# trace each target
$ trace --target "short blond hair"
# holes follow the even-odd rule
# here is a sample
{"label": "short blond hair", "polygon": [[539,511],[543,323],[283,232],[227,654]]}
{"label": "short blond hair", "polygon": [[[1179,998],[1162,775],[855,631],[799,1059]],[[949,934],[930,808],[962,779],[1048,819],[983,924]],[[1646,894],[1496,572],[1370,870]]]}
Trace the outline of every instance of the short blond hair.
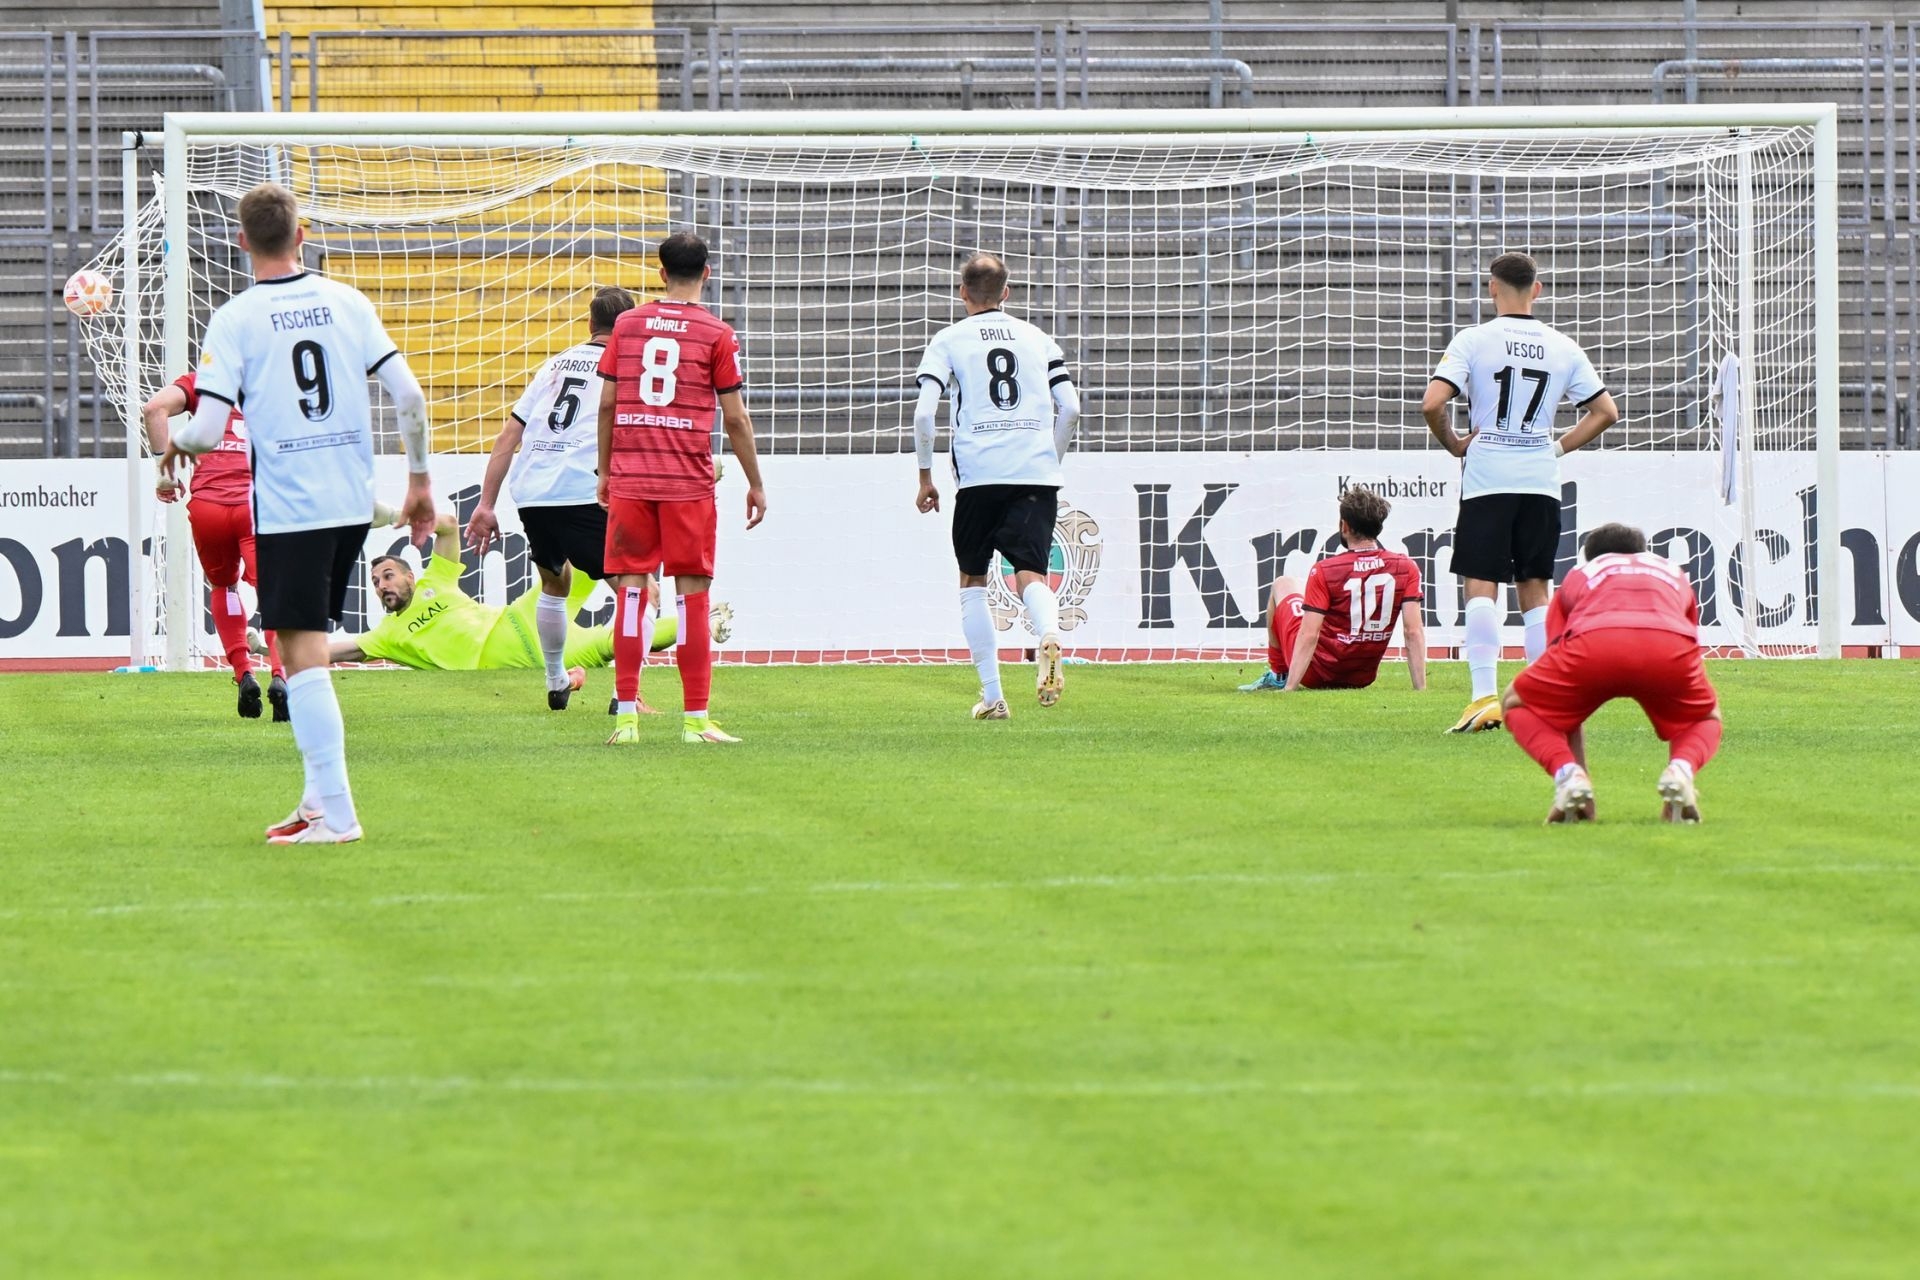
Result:
{"label": "short blond hair", "polygon": [[964,264],[961,273],[961,286],[968,299],[978,306],[997,306],[1005,296],[1009,278],[1009,270],[1005,262],[997,256],[983,252],[975,255]]}
{"label": "short blond hair", "polygon": [[294,249],[299,228],[299,212],[296,198],[291,191],[275,183],[264,183],[248,191],[239,201],[238,216],[241,229],[247,238],[249,253],[265,257],[283,256]]}

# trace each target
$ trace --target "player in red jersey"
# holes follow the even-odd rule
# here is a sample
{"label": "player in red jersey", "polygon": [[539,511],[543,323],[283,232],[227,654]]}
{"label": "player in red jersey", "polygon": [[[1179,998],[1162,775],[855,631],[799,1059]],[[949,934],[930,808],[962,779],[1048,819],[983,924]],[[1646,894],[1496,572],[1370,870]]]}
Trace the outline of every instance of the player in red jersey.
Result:
{"label": "player in red jersey", "polygon": [[598,373],[612,385],[600,398],[598,500],[609,510],[604,568],[617,602],[614,636],[616,727],[609,744],[638,742],[638,685],[649,636],[649,584],[655,570],[675,576],[679,611],[677,660],[684,689],[683,742],[734,743],[709,717],[712,653],[709,595],[714,567],[717,520],[711,434],[717,406],[730,445],[747,480],[747,527],[751,530],[763,520],[766,506],[734,331],[699,304],[710,270],[707,245],[691,232],[678,232],[665,239],[657,250],[665,297],[632,308],[618,316],[599,362]]}
{"label": "player in red jersey", "polygon": [[1548,649],[1516,678],[1504,698],[1505,720],[1516,740],[1556,781],[1548,823],[1590,821],[1595,813],[1593,785],[1585,769],[1582,724],[1611,698],[1629,697],[1638,702],[1671,752],[1658,784],[1663,821],[1698,823],[1700,816],[1694,778],[1718,750],[1723,735],[1717,696],[1706,675],[1698,641],[1698,607],[1693,587],[1679,567],[1648,552],[1644,533],[1623,524],[1607,524],[1590,532],[1584,542],[1585,564],[1570,573],[1552,599],[1547,621]]}
{"label": "player in red jersey", "polygon": [[[235,588],[240,581],[257,588],[255,541],[251,502],[252,480],[246,429],[241,411],[235,407],[228,416],[224,437],[214,449],[200,456],[193,468],[187,511],[195,547],[212,594],[213,623],[238,687],[239,716],[256,719],[262,712],[262,693],[253,671],[247,635],[248,611]],[[160,455],[168,450],[170,417],[195,413],[200,405],[195,373],[190,371],[152,397],[142,408],[151,450]],[[275,635],[268,631],[266,638],[271,674],[266,694],[275,722],[289,721],[286,684]],[[163,475],[155,491],[162,502],[177,501],[181,487]]]}
{"label": "player in red jersey", "polygon": [[1406,555],[1380,547],[1377,540],[1391,507],[1388,501],[1364,486],[1352,486],[1340,497],[1339,529],[1346,549],[1315,563],[1304,584],[1287,575],[1274,583],[1268,606],[1269,670],[1256,682],[1240,687],[1243,692],[1365,687],[1373,683],[1398,619],[1403,627],[1411,684],[1416,691],[1426,689],[1423,589],[1418,566]]}

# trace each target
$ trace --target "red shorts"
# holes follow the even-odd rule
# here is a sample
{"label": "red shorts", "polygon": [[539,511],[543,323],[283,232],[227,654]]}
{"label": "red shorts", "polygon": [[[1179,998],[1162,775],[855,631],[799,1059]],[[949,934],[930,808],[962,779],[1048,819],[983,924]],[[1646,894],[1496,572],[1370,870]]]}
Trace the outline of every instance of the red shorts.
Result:
{"label": "red shorts", "polygon": [[608,576],[662,572],[666,575],[712,577],[714,570],[717,523],[716,506],[713,496],[685,501],[636,499],[613,496],[609,498],[605,569]]}
{"label": "red shorts", "polygon": [[[1277,603],[1270,624],[1270,663],[1277,672],[1287,670],[1290,666],[1305,610],[1303,593],[1295,592],[1282,597]],[[1301,688],[1324,688],[1332,685],[1332,673],[1322,659],[1320,650],[1316,650],[1308,669],[1302,676]]]}
{"label": "red shorts", "polygon": [[230,588],[243,578],[249,585],[257,585],[255,542],[251,509],[247,504],[227,504],[190,499],[186,507],[193,540],[208,585],[221,589]]}
{"label": "red shorts", "polygon": [[1648,716],[1661,740],[1668,741],[1687,727],[1710,717],[1717,707],[1717,695],[1707,678],[1697,640],[1677,633],[1635,628],[1616,628],[1575,634],[1561,639],[1516,677],[1511,687],[1523,703],[1553,728],[1567,733],[1583,724],[1601,705],[1615,698],[1633,698]]}

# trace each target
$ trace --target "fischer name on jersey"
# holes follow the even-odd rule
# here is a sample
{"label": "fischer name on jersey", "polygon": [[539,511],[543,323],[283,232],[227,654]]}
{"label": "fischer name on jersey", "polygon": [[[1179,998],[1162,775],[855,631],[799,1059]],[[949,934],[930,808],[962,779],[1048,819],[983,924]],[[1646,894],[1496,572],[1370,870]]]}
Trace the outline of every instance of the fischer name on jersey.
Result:
{"label": "fischer name on jersey", "polygon": [[1550,644],[1567,635],[1610,629],[1634,629],[1670,632],[1697,640],[1699,629],[1698,603],[1693,586],[1682,570],[1664,557],[1645,552],[1604,554],[1571,571],[1551,600],[1547,625]]}
{"label": "fischer name on jersey", "polygon": [[1366,687],[1374,681],[1406,602],[1425,600],[1419,566],[1407,555],[1378,546],[1360,550],[1346,550],[1318,561],[1309,572],[1303,591],[1304,609],[1326,616],[1309,672],[1315,683],[1324,687]]}
{"label": "fischer name on jersey", "polygon": [[744,384],[735,331],[697,303],[657,300],[636,306],[618,316],[597,368],[601,377],[614,383],[615,411],[608,482],[610,496],[647,501],[689,501],[712,497],[715,483],[712,437],[720,394],[738,391]]}
{"label": "fischer name on jersey", "polygon": [[1559,465],[1552,451],[1554,418],[1559,405],[1569,399],[1582,407],[1607,390],[1579,344],[1531,316],[1501,316],[1493,321],[1461,331],[1449,345],[1433,375],[1466,397],[1473,437],[1466,454],[1461,484],[1462,500],[1493,493],[1537,494],[1560,497]]}
{"label": "fischer name on jersey", "polygon": [[597,429],[602,381],[597,372],[606,344],[596,339],[579,344],[545,362],[511,412],[524,428],[520,448],[508,477],[509,491],[517,508],[594,504],[597,486]]}
{"label": "fischer name on jersey", "polygon": [[[229,413],[222,439],[213,450],[201,455],[193,464],[189,492],[191,501],[227,506],[249,506],[252,482],[247,431],[243,415],[237,408]],[[197,412],[199,405],[196,374],[190,371],[174,381],[185,397],[185,412],[190,417]]]}
{"label": "fischer name on jersey", "polygon": [[1060,488],[1064,482],[1054,436],[1053,385],[1071,380],[1061,347],[1037,327],[997,309],[976,313],[942,330],[931,342],[918,367],[916,378],[943,386],[951,398],[952,460],[958,487],[1009,483]]}
{"label": "fischer name on jersey", "polygon": [[368,523],[373,509],[373,441],[369,376],[397,351],[371,302],[356,289],[309,272],[258,282],[219,307],[209,324],[197,379],[199,393],[245,410],[252,450],[254,515],[257,533],[270,534]]}

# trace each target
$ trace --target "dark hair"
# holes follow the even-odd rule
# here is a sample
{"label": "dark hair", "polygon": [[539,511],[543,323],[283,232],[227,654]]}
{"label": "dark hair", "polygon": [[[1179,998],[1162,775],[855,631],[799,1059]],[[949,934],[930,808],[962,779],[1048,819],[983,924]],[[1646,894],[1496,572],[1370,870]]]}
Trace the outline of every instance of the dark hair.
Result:
{"label": "dark hair", "polygon": [[1496,257],[1489,268],[1492,278],[1517,291],[1529,290],[1538,279],[1538,270],[1535,262],[1529,255],[1519,252],[1506,252]]}
{"label": "dark hair", "polygon": [[282,257],[294,249],[299,225],[298,202],[291,191],[275,183],[263,183],[247,191],[239,202],[237,214],[241,229],[246,234],[249,253],[265,257]]}
{"label": "dark hair", "polygon": [[1584,556],[1589,560],[1608,554],[1635,554],[1645,552],[1648,548],[1646,536],[1640,529],[1621,523],[1608,523],[1591,530],[1583,541]]}
{"label": "dark hair", "polygon": [[1348,488],[1340,497],[1339,515],[1357,536],[1369,539],[1377,538],[1391,509],[1388,500],[1366,486],[1356,485]]}
{"label": "dark hair", "polygon": [[370,572],[384,562],[391,561],[397,564],[403,569],[411,570],[406,561],[398,556],[390,554],[383,554],[372,559],[369,564]]}
{"label": "dark hair", "polygon": [[1008,267],[1002,259],[991,254],[979,253],[970,258],[962,267],[961,276],[962,289],[968,299],[977,305],[988,307],[996,306],[1003,300],[1009,277]]}
{"label": "dark hair", "polygon": [[611,333],[616,317],[635,306],[634,298],[625,289],[613,286],[597,289],[590,305],[590,330],[595,333]]}
{"label": "dark hair", "polygon": [[680,282],[690,282],[702,279],[709,260],[709,250],[704,241],[691,231],[674,232],[658,246],[658,259],[669,280]]}

